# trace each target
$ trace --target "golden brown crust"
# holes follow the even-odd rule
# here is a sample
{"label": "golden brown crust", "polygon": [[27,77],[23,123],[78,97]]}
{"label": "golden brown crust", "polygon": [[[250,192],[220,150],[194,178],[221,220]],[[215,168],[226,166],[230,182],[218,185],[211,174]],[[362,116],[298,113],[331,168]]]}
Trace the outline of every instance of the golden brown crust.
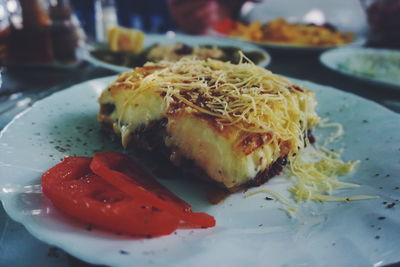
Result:
{"label": "golden brown crust", "polygon": [[[232,193],[245,189],[262,185],[275,175],[279,174],[282,170],[283,163],[282,157],[267,167],[264,171],[260,172],[252,179],[243,184],[228,188],[222,183],[217,182],[209,177],[200,167],[198,167],[194,161],[186,159],[180,160],[179,168],[184,175],[185,179],[195,178],[216,185],[224,191]],[[153,122],[149,127],[140,130],[134,134],[132,145],[137,149],[148,151],[157,158],[157,162],[163,162],[163,166],[168,166],[173,169],[173,165],[170,160],[170,156],[172,152],[170,148],[166,147],[163,138],[165,135],[165,122],[160,121],[158,122]],[[104,132],[113,137],[119,140],[120,136],[114,133],[112,125],[108,123],[102,123],[101,125]],[[166,169],[163,173],[168,172]],[[220,190],[215,191],[220,193]]]}
{"label": "golden brown crust", "polygon": [[[221,182],[220,186],[235,191],[243,187],[243,183],[258,185],[266,181],[273,164],[280,158],[296,152],[303,146],[303,134],[313,125],[313,121],[318,119],[312,111],[315,104],[309,91],[298,86],[283,78],[250,65],[243,66],[238,76],[223,76],[238,70],[215,62],[193,62],[197,64],[193,68],[184,60],[181,65],[171,66],[147,65],[128,73],[122,74],[101,96],[99,100],[101,105],[98,119],[120,138],[124,147],[149,134],[146,142],[137,142],[147,149],[162,146],[167,158],[190,170],[190,175],[203,179]],[[162,133],[168,131],[169,136],[152,133],[152,125],[161,120],[166,120],[166,129],[161,129]],[[217,70],[223,73],[218,76],[214,75]],[[210,67],[217,67],[216,71],[210,71]],[[247,81],[242,75],[251,77]],[[185,156],[193,161],[182,159]],[[161,137],[158,141],[152,137]],[[192,71],[185,72],[186,68]]]}

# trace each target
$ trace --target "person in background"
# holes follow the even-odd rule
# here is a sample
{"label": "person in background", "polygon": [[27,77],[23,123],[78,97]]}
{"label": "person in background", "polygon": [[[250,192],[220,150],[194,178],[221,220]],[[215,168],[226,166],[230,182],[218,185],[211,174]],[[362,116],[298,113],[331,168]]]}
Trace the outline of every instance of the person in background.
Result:
{"label": "person in background", "polygon": [[167,4],[167,0],[149,0],[143,1],[121,0],[115,0],[116,4],[118,17],[118,21],[121,26],[128,27],[132,27],[136,29],[142,30],[146,32],[156,33],[160,33],[165,32],[176,28],[169,13],[168,5]]}
{"label": "person in background", "polygon": [[394,47],[400,47],[400,0],[376,0],[374,1],[370,1],[369,6],[367,1],[363,1],[366,9],[367,13],[368,22],[374,34],[373,39],[371,43],[372,45]]}
{"label": "person in background", "polygon": [[148,0],[144,1],[122,0],[70,0],[75,13],[81,22],[82,25],[90,39],[98,39],[96,35],[96,16],[95,5],[100,2],[104,12],[106,5],[112,5],[115,9],[118,20],[118,24],[125,27],[138,29],[150,33],[162,33],[171,30],[175,30],[176,26],[173,21],[169,13],[167,2],[167,0]]}
{"label": "person in background", "polygon": [[241,8],[244,3],[249,1],[247,0],[193,0],[189,1],[185,0],[168,0],[168,4],[170,9],[171,14],[178,27],[183,31],[190,34],[205,34],[211,30],[212,30],[216,22],[223,20],[225,18],[238,19]]}
{"label": "person in background", "polygon": [[359,0],[294,0],[257,0],[253,1],[239,0],[168,0],[172,16],[181,30],[188,33],[195,34],[201,34],[208,33],[216,23],[226,18],[248,22],[258,21],[264,24],[279,17],[283,17],[290,22],[311,23],[319,25],[326,23],[334,25],[340,29],[347,31],[351,31],[362,34],[367,28],[366,16],[363,8]]}

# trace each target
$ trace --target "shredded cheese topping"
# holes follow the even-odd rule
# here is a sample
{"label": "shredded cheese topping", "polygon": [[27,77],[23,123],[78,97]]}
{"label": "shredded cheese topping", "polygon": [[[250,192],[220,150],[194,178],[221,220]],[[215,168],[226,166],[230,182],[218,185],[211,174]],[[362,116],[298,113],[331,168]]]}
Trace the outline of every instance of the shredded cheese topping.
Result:
{"label": "shredded cheese topping", "polygon": [[331,135],[327,137],[325,141],[321,147],[315,144],[313,147],[309,147],[301,151],[295,156],[290,157],[287,174],[293,184],[288,190],[293,194],[294,202],[287,198],[272,190],[258,190],[245,195],[245,198],[262,193],[266,193],[275,197],[277,201],[283,204],[282,209],[291,217],[296,217],[296,212],[298,209],[297,203],[311,200],[320,202],[333,201],[348,201],[372,199],[378,198],[378,196],[364,195],[357,195],[341,197],[332,195],[335,189],[354,188],[359,186],[358,184],[343,182],[338,178],[352,172],[360,162],[359,160],[346,162],[341,159],[341,153],[327,149],[326,146],[338,140],[345,133],[341,124],[332,122],[328,123],[326,118],[320,121],[320,127],[325,128],[331,127],[337,129]]}
{"label": "shredded cheese topping", "polygon": [[[255,65],[242,55],[241,63],[236,65],[211,59],[205,60],[200,60],[190,57],[183,58],[177,62],[173,63],[164,61],[156,64],[149,63],[142,67],[121,75],[112,86],[122,87],[129,89],[129,95],[125,100],[123,108],[119,115],[119,125],[123,120],[125,111],[137,96],[147,90],[160,94],[163,98],[166,110],[182,109],[186,112],[193,112],[213,117],[223,127],[236,127],[242,131],[253,133],[271,133],[271,143],[276,144],[287,141],[291,144],[287,153],[289,176],[294,185],[288,189],[294,196],[295,203],[306,200],[323,201],[347,201],[361,199],[376,198],[372,196],[332,197],[332,191],[337,188],[350,187],[357,187],[358,185],[339,181],[338,177],[351,172],[359,162],[345,162],[341,160],[339,154],[317,146],[312,149],[301,150],[306,147],[311,147],[307,137],[307,131],[321,121],[314,111],[316,104],[313,93],[294,84],[287,79]],[[284,209],[292,217],[297,209],[295,204],[277,193],[270,190],[260,190],[246,195],[249,196],[260,193],[268,193],[274,196],[284,204]],[[327,122],[323,120],[320,127],[336,127],[337,131],[327,138],[325,145],[335,141],[343,134],[343,128],[340,124]],[[130,128],[125,123],[121,128]]]}
{"label": "shredded cheese topping", "polygon": [[[222,127],[235,127],[245,132],[265,134],[269,133],[271,137],[270,142],[277,145],[283,142],[289,143],[290,152],[294,153],[304,147],[304,140],[309,129],[317,123],[319,119],[314,110],[316,103],[313,93],[296,85],[287,79],[255,65],[242,55],[241,63],[235,64],[210,59],[206,60],[199,60],[192,57],[186,57],[175,63],[164,61],[156,64],[148,63],[142,68],[138,68],[119,77],[114,86],[123,86],[131,89],[130,96],[126,98],[124,106],[125,110],[141,92],[151,90],[164,96],[164,102],[168,111],[177,106],[185,108],[185,112],[193,112],[210,116]],[[124,116],[124,110],[119,116],[121,122]]]}

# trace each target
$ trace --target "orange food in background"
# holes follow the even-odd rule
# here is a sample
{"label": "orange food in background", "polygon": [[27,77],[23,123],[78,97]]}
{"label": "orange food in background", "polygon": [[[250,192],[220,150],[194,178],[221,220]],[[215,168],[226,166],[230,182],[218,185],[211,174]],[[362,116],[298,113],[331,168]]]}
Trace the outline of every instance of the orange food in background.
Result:
{"label": "orange food in background", "polygon": [[259,42],[268,42],[281,43],[305,46],[337,46],[351,42],[354,38],[354,33],[350,32],[342,32],[334,29],[330,26],[322,25],[323,26],[288,23],[284,18],[278,18],[266,24],[261,24],[258,20],[248,25],[239,22],[235,22],[229,19],[224,20],[218,23],[214,28],[219,32],[228,35],[232,37],[236,37],[250,41]]}
{"label": "orange food in background", "polygon": [[116,26],[109,29],[107,34],[108,44],[111,51],[121,51],[139,53],[143,50],[143,46],[145,35],[142,31]]}

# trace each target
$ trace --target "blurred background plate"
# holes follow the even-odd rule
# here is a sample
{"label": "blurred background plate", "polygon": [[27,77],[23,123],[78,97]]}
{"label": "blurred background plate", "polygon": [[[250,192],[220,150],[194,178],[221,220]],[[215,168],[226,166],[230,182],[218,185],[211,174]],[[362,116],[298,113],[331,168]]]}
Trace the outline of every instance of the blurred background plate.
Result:
{"label": "blurred background plate", "polygon": [[[270,55],[264,50],[252,44],[236,40],[221,38],[214,38],[202,36],[192,36],[180,34],[176,34],[172,32],[165,34],[146,34],[144,44],[144,49],[157,44],[168,44],[183,43],[190,46],[200,46],[207,45],[223,47],[235,47],[239,48],[244,52],[256,52],[262,56],[263,58],[257,65],[265,67],[270,63],[271,59]],[[108,63],[93,56],[91,52],[97,49],[105,49],[107,44],[101,43],[93,45],[87,47],[82,52],[85,59],[92,64],[117,72],[125,72],[130,70],[133,68]]]}
{"label": "blurred background plate", "polygon": [[332,49],[321,54],[320,61],[326,67],[334,71],[342,74],[369,82],[376,83],[389,87],[395,88],[400,90],[400,51],[385,49],[364,48],[348,47],[344,47],[342,48]]}
{"label": "blurred background plate", "polygon": [[[288,51],[306,52],[310,51],[311,52],[319,52],[338,47],[339,46],[310,46],[294,44],[287,43],[271,42],[259,42],[242,40],[251,44],[257,45],[265,49]],[[347,44],[342,45],[339,47],[345,47],[352,46],[359,47],[363,46],[366,42],[366,38],[359,36],[353,41]],[[226,37],[224,38],[235,39],[232,37]]]}

